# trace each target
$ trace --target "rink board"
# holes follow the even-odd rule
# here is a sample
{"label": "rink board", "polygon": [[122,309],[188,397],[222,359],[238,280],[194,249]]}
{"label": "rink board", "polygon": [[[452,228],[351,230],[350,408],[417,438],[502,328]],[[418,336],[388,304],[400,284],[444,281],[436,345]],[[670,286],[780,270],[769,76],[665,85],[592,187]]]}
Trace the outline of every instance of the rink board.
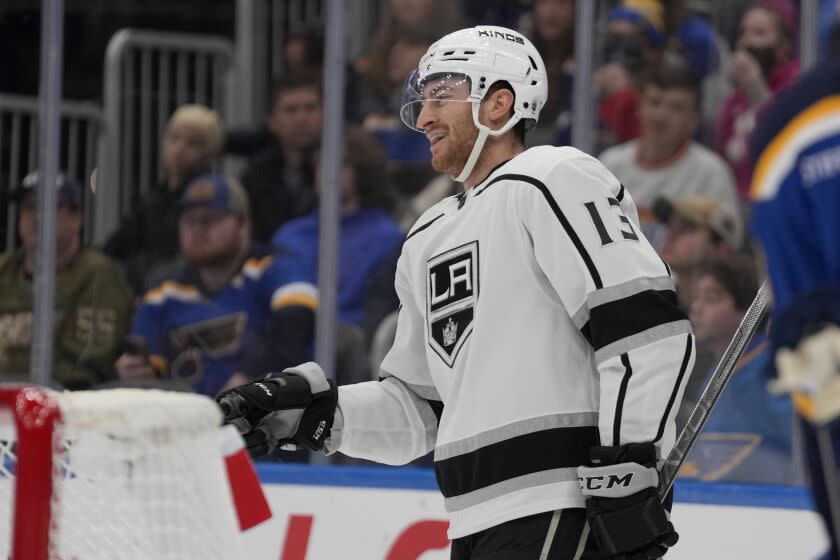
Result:
{"label": "rink board", "polygon": [[[259,464],[258,470],[274,514],[272,520],[248,532],[245,536],[249,560],[317,560],[335,558],[366,560],[448,560],[443,504],[432,472],[425,469],[402,469],[347,467],[323,467]],[[677,484],[673,520],[681,537],[679,544],[668,556],[671,560],[719,560],[753,558],[764,560],[812,560],[825,549],[827,541],[818,517],[813,511],[808,492],[804,488],[686,482]]]}

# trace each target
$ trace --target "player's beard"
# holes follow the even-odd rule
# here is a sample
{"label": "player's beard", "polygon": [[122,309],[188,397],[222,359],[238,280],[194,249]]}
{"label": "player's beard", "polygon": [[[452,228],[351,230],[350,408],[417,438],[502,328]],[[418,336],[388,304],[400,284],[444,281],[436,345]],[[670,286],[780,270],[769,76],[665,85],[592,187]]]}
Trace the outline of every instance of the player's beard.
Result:
{"label": "player's beard", "polygon": [[435,171],[448,173],[454,177],[458,176],[464,168],[474,146],[479,132],[477,127],[473,123],[470,115],[469,121],[449,126],[445,140],[445,149],[432,153],[432,166]]}

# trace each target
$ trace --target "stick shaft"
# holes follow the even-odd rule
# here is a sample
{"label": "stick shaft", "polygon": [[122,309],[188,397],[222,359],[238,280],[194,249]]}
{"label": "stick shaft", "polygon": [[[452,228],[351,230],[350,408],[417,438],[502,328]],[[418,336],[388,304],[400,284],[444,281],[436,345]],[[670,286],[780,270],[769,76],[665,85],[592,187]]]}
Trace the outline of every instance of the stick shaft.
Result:
{"label": "stick shaft", "polygon": [[660,476],[659,497],[664,500],[672,486],[678,472],[695,442],[697,437],[708,419],[716,402],[727,384],[735,368],[746,347],[767,315],[769,304],[769,290],[765,282],[760,288],[753,302],[748,309],[732,340],[721,359],[711,379],[705,389],[698,403],[692,412],[686,426],[680,435],[661,470]]}

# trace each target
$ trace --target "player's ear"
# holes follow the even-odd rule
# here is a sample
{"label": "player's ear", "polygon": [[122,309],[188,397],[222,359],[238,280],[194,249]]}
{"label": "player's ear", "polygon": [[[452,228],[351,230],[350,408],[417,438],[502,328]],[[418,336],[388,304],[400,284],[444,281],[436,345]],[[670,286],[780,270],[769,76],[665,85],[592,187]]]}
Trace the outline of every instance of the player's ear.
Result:
{"label": "player's ear", "polygon": [[513,113],[513,108],[515,100],[515,95],[511,90],[505,87],[501,87],[487,94],[482,103],[482,111],[485,117],[484,122],[494,129],[498,129],[505,124]]}

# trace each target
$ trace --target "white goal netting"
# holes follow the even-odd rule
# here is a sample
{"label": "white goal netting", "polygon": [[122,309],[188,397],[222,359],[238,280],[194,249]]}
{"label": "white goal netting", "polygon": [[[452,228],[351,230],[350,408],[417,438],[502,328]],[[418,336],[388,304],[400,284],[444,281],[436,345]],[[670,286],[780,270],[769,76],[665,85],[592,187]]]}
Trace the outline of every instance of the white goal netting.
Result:
{"label": "white goal netting", "polygon": [[18,441],[12,410],[0,411],[0,559],[10,558],[13,524],[41,523],[49,515],[48,559],[74,560],[223,559],[241,558],[238,529],[220,447],[220,413],[214,402],[198,395],[131,389],[48,394],[57,402],[61,417],[53,439],[52,468],[53,492],[46,512],[27,506],[23,513],[14,514],[14,492],[28,492],[28,488],[15,488],[17,470],[16,456],[24,442]]}

